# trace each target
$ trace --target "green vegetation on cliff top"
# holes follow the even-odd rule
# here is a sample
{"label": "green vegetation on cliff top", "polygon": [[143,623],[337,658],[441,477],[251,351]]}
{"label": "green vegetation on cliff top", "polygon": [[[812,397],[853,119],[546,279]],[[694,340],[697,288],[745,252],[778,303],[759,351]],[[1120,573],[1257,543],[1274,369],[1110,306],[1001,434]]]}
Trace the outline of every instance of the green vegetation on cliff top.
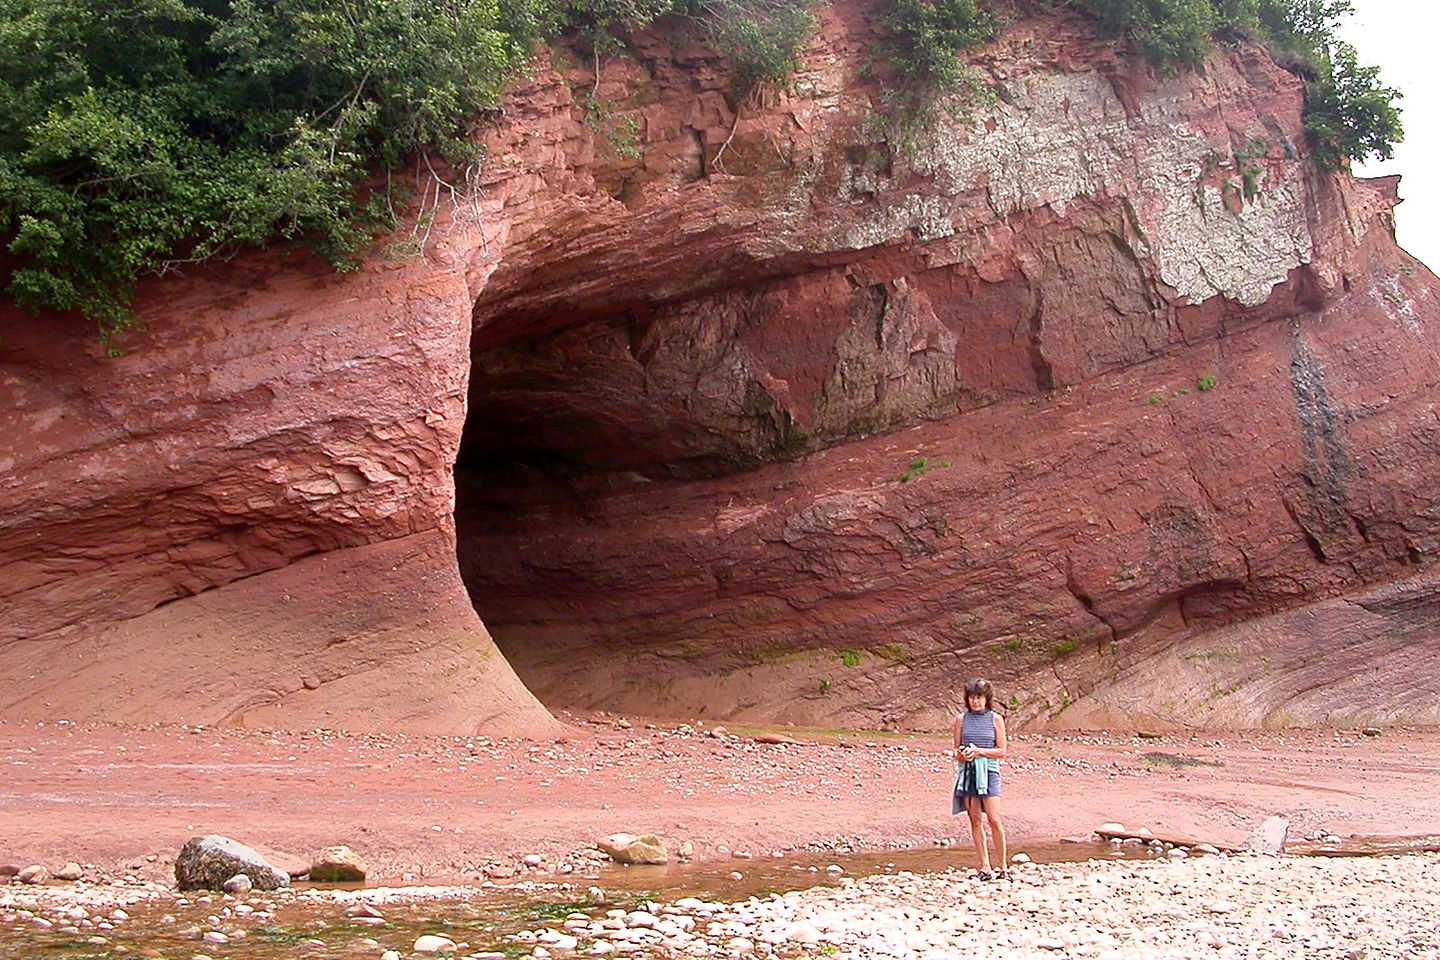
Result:
{"label": "green vegetation on cliff top", "polygon": [[[570,30],[589,38],[597,57],[621,50],[626,32],[669,14],[733,60],[737,94],[790,75],[816,23],[810,0],[0,0],[0,235],[6,291],[20,306],[41,311],[78,311],[110,330],[127,322],[132,286],[141,276],[259,246],[300,241],[341,269],[351,265],[376,231],[391,225],[404,198],[385,174],[421,156],[440,196],[478,160],[467,126],[497,105],[506,85],[525,68],[535,44]],[[1094,18],[1102,34],[1128,39],[1163,72],[1201,59],[1215,39],[1260,38],[1307,81],[1307,126],[1318,161],[1331,167],[1367,155],[1385,156],[1401,135],[1395,97],[1332,33],[1347,0],[1070,0]],[[975,0],[882,0],[883,51],[907,85],[950,93],[966,82],[959,51],[991,38],[997,24]]]}
{"label": "green vegetation on cliff top", "polygon": [[1338,169],[1348,161],[1371,157],[1387,159],[1403,134],[1397,105],[1398,90],[1380,85],[1378,68],[1360,66],[1353,48],[1337,39],[1336,26],[1352,9],[1350,0],[1071,0],[1094,18],[1102,35],[1126,38],[1164,74],[1183,64],[1198,65],[1215,41],[1258,40],[1267,46],[1276,60],[1306,81],[1305,126],[1315,158],[1326,169]]}

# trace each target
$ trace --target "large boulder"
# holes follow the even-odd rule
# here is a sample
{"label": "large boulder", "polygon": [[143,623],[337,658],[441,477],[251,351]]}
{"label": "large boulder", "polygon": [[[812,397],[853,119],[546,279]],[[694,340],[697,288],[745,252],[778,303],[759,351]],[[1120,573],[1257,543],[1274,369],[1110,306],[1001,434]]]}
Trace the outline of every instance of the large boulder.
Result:
{"label": "large boulder", "polygon": [[315,855],[309,870],[309,879],[318,882],[360,882],[365,880],[368,868],[363,858],[346,845],[333,845],[325,848]]}
{"label": "large boulder", "polygon": [[180,890],[203,889],[222,890],[227,881],[239,874],[249,877],[255,889],[272,890],[289,886],[290,880],[288,874],[272,865],[253,849],[228,837],[213,834],[192,838],[185,843],[176,859],[175,872],[177,885]]}

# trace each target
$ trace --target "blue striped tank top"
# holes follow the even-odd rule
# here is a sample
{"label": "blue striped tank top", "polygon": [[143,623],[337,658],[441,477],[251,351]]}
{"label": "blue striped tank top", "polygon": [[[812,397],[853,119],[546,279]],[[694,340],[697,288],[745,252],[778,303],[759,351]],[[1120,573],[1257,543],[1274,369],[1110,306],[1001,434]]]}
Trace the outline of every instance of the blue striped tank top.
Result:
{"label": "blue striped tank top", "polygon": [[967,710],[962,717],[961,743],[989,749],[997,746],[995,730],[995,713],[991,710],[977,711]]}

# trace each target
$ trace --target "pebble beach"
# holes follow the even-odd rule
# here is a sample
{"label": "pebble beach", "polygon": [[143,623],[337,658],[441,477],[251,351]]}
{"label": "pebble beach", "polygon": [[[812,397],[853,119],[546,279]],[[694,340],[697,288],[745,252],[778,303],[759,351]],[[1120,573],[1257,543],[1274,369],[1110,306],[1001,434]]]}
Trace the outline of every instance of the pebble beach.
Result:
{"label": "pebble beach", "polygon": [[[303,943],[305,957],[368,957],[385,960],[440,956],[486,960],[619,955],[662,958],[833,957],[844,960],[1078,957],[1104,960],[1326,958],[1361,960],[1440,957],[1440,853],[1379,857],[1217,856],[1017,865],[1009,880],[978,881],[967,871],[880,874],[732,902],[689,897],[632,902],[579,887],[576,909],[491,939],[481,932],[471,900],[480,891],[462,887],[285,890],[244,897],[208,896],[200,904],[159,887],[118,889],[92,884],[0,889],[0,932],[13,949],[30,933],[47,956],[65,956],[55,945],[63,930],[93,948],[124,943],[131,916],[168,910],[167,949],[149,955],[190,959],[253,955],[234,952],[260,929],[274,929],[277,914],[302,912],[316,932]],[[452,923],[419,935],[402,919],[420,903],[439,916],[436,905],[461,907]],[[184,906],[199,906],[200,923],[186,918]]]}
{"label": "pebble beach", "polygon": [[[1012,871],[1013,880],[981,882],[961,873],[867,877],[833,890],[820,888],[729,906],[711,916],[744,939],[781,948],[805,943],[840,957],[883,958],[1091,957],[1106,960],[1149,960],[1153,958],[1412,958],[1440,956],[1440,854],[1379,858],[1207,857],[1182,861],[1094,861],[1078,864],[1029,865]],[[708,935],[706,949],[734,949],[735,944]]]}

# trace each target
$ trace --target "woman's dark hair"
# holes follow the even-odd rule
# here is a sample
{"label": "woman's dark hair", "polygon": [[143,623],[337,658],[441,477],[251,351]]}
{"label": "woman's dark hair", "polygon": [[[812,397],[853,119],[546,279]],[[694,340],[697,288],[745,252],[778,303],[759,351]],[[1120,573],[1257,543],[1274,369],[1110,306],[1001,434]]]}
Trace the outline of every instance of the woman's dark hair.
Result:
{"label": "woman's dark hair", "polygon": [[993,696],[991,683],[986,679],[976,678],[969,681],[965,686],[966,705],[969,709],[969,698],[973,696],[984,696],[984,709],[988,710],[993,709]]}

